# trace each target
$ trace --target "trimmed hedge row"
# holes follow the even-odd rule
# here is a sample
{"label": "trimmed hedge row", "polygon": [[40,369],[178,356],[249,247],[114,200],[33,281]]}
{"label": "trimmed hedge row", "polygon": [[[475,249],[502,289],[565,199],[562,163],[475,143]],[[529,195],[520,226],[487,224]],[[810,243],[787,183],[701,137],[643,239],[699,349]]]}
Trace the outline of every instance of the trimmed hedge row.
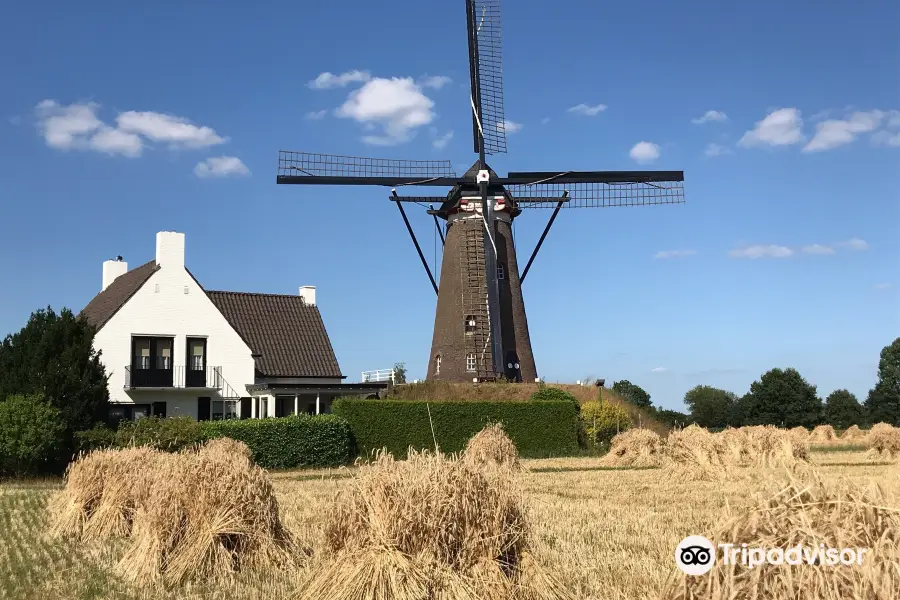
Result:
{"label": "trimmed hedge row", "polygon": [[202,429],[207,438],[226,437],[245,442],[252,451],[254,461],[264,469],[283,469],[301,467],[333,467],[347,464],[352,458],[352,445],[350,429],[346,421],[334,415],[297,415],[280,418],[237,420],[207,421],[202,423]]}
{"label": "trimmed hedge row", "polygon": [[333,413],[348,422],[360,456],[385,447],[397,457],[405,457],[409,446],[417,449],[434,448],[434,438],[443,452],[457,452],[462,450],[469,438],[490,422],[501,422],[522,457],[543,457],[575,454],[578,450],[576,405],[568,401],[525,402],[520,403],[498,402],[438,402],[374,400],[343,398],[333,402]]}

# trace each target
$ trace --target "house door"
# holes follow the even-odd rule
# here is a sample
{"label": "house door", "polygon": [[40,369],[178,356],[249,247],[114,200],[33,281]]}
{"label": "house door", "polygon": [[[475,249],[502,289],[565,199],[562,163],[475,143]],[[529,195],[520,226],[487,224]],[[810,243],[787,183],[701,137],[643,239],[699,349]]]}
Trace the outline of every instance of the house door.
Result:
{"label": "house door", "polygon": [[154,402],[152,406],[152,412],[153,416],[164,418],[167,416],[167,402]]}
{"label": "house door", "polygon": [[249,397],[242,397],[240,400],[240,419],[250,419],[252,415],[252,408],[251,404],[253,399]]}
{"label": "house door", "polygon": [[506,355],[505,374],[507,379],[514,382],[520,382],[522,381],[519,362],[517,354],[513,351],[508,351]]}
{"label": "house door", "polygon": [[211,397],[199,397],[198,400],[198,415],[197,417],[199,421],[203,421],[210,420],[211,416]]}
{"label": "house door", "polygon": [[204,338],[187,338],[187,353],[188,361],[186,375],[186,387],[207,387],[206,376],[206,358],[207,340]]}

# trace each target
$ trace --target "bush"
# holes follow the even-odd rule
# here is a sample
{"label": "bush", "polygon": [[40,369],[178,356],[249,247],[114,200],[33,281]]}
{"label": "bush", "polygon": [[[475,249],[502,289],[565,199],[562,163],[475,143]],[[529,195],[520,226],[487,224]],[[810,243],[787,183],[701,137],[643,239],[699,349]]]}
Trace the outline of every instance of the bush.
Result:
{"label": "bush", "polygon": [[254,461],[263,468],[282,469],[301,467],[331,467],[347,464],[352,459],[352,440],[348,423],[342,418],[332,415],[297,415],[280,418],[241,420],[207,421],[202,424],[202,430],[207,438],[226,437],[244,442],[251,450]]}
{"label": "bush", "polygon": [[188,417],[163,418],[155,417],[145,417],[134,421],[125,421],[120,424],[118,430],[115,434],[115,445],[120,448],[132,446],[149,446],[166,452],[176,452],[207,440],[200,423]]}
{"label": "bush", "polygon": [[64,426],[61,420],[59,410],[47,403],[39,393],[34,395],[12,395],[0,404],[0,473],[16,475],[40,473],[48,469],[57,457],[57,453],[63,442]]}
{"label": "bush", "polygon": [[627,409],[619,405],[606,401],[587,401],[581,408],[581,423],[585,430],[587,439],[594,445],[608,445],[616,434],[631,427],[632,421]]}
{"label": "bush", "polygon": [[86,452],[115,446],[116,436],[116,431],[103,425],[98,424],[93,428],[89,430],[75,432],[76,448],[78,452]]}
{"label": "bush", "polygon": [[333,403],[333,412],[347,420],[359,452],[366,455],[372,451],[384,448],[398,457],[405,457],[410,446],[416,449],[434,448],[435,439],[443,452],[457,452],[463,450],[469,438],[490,423],[501,423],[522,457],[538,457],[568,455],[577,452],[577,413],[573,401],[544,401],[532,403],[488,402],[437,402],[374,400],[361,400],[353,398],[341,398]]}
{"label": "bush", "polygon": [[565,401],[573,403],[578,411],[580,407],[578,401],[573,395],[559,388],[548,387],[542,384],[541,384],[537,392],[536,392],[531,396],[530,400],[534,402],[558,402]]}

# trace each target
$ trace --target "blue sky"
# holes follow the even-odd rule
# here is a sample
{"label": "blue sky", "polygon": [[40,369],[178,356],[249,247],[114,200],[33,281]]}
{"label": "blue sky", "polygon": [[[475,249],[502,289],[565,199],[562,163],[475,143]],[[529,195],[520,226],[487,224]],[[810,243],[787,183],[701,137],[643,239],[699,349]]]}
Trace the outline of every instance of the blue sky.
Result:
{"label": "blue sky", "polygon": [[[833,2],[677,3],[658,1],[608,3],[561,0],[557,2],[506,2],[503,6],[504,81],[509,153],[490,160],[495,170],[684,169],[686,205],[562,211],[523,287],[539,374],[549,380],[573,381],[588,376],[630,380],[646,388],[658,405],[680,409],[684,391],[701,382],[743,393],[764,370],[793,365],[825,394],[845,386],[862,398],[875,381],[879,350],[900,334],[900,260],[898,182],[900,110],[896,32],[900,5],[886,0],[850,4]],[[187,234],[187,264],[206,288],[296,294],[298,285],[313,284],[342,369],[354,382],[362,371],[406,361],[411,378],[425,375],[436,300],[397,212],[382,189],[276,187],[275,172],[278,149],[399,158],[448,158],[460,169],[472,164],[463,0],[437,3],[401,0],[391,3],[202,2],[21,4],[0,26],[0,195],[2,199],[0,333],[19,329],[31,311],[47,304],[81,309],[100,288],[101,261],[121,253],[133,267],[153,258],[155,232],[166,229]],[[528,256],[550,211],[533,211],[515,224],[520,260]],[[430,218],[420,211],[412,216],[430,261],[436,254]]]}

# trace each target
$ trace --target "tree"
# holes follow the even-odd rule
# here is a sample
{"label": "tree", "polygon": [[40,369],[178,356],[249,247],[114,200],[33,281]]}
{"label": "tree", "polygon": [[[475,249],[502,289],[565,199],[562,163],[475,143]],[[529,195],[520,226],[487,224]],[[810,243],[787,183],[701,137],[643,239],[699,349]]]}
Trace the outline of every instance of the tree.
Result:
{"label": "tree", "polygon": [[890,345],[884,347],[881,351],[878,370],[878,379],[874,388],[870,390],[865,405],[871,423],[886,422],[900,427],[900,338],[896,338]]}
{"label": "tree", "polygon": [[691,417],[695,423],[703,427],[712,428],[722,428],[732,423],[732,415],[734,411],[734,405],[738,399],[734,393],[721,389],[704,385],[698,385],[690,390],[685,394],[684,401],[689,410]]}
{"label": "tree", "polygon": [[51,466],[57,457],[63,431],[58,410],[47,403],[40,394],[27,396],[21,395],[13,395],[0,402],[0,473],[18,475],[44,472]]}
{"label": "tree", "polygon": [[745,425],[764,425],[769,424],[790,428],[798,426],[811,427],[819,423],[822,411],[822,403],[816,392],[816,386],[810,384],[793,368],[783,369],[775,368],[763,374],[759,380],[752,383],[745,408]]}
{"label": "tree", "polygon": [[853,425],[861,425],[864,421],[864,411],[857,399],[852,393],[845,389],[834,390],[826,399],[823,412],[823,421],[838,429],[845,429]]}
{"label": "tree", "polygon": [[653,415],[659,422],[669,427],[684,427],[694,422],[690,416],[684,413],[678,411],[667,409],[657,409]]}
{"label": "tree", "polygon": [[0,398],[16,395],[42,394],[47,403],[59,410],[61,422],[71,443],[73,432],[89,429],[107,418],[108,400],[107,376],[98,352],[93,349],[94,328],[85,320],[77,317],[68,309],[64,308],[58,314],[49,308],[33,312],[23,330],[7,336],[0,345]]}
{"label": "tree", "polygon": [[612,391],[619,396],[633,405],[642,408],[648,409],[652,407],[651,399],[650,395],[640,387],[627,380],[622,380],[614,383],[612,387]]}
{"label": "tree", "polygon": [[608,444],[616,434],[631,427],[632,421],[627,409],[620,405],[604,400],[591,400],[581,406],[581,420],[586,432],[588,440],[595,445],[602,444]]}
{"label": "tree", "polygon": [[406,370],[405,363],[399,362],[394,364],[393,371],[393,384],[406,384]]}

